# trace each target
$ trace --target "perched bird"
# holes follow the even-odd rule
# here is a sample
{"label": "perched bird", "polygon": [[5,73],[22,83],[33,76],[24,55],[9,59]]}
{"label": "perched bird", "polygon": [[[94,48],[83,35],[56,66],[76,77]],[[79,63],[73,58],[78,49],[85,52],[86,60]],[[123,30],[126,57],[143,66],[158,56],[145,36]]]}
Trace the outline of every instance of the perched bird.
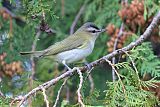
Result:
{"label": "perched bird", "polygon": [[52,45],[46,49],[41,51],[22,52],[19,54],[23,55],[27,55],[29,54],[34,56],[35,57],[44,57],[51,58],[55,61],[59,63],[61,63],[65,66],[70,70],[72,69],[66,64],[72,63],[79,60],[83,59],[92,53],[94,47],[95,41],[99,35],[101,33],[105,31],[105,29],[101,29],[97,27],[94,23],[90,22],[87,22],[78,29],[74,34],[69,36],[65,39]]}

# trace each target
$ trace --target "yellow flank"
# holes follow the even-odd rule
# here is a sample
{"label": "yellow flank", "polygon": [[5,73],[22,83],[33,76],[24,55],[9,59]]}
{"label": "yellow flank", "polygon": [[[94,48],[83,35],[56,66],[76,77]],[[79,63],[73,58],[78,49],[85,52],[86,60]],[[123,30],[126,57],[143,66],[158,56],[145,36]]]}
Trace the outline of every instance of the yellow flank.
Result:
{"label": "yellow flank", "polygon": [[82,49],[86,48],[86,47],[88,43],[87,42],[83,43],[80,47],[79,45],[78,49]]}

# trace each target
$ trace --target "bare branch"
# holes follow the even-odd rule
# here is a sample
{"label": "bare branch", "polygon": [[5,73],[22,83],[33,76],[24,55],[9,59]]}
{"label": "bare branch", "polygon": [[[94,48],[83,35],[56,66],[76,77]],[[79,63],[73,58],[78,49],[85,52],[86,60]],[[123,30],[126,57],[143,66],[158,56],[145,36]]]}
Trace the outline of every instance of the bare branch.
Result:
{"label": "bare branch", "polygon": [[20,104],[18,105],[22,105],[22,103],[26,100],[32,95],[33,95],[39,91],[42,91],[41,87],[45,87],[43,88],[47,89],[58,82],[60,80],[66,77],[68,77],[72,75],[76,70],[77,69],[73,69],[71,70],[66,72],[57,77],[56,78],[44,83],[41,85],[40,85],[32,90],[33,91],[28,92],[27,94],[22,97],[18,97],[14,99],[11,103],[12,104],[17,101],[20,101]]}
{"label": "bare branch", "polygon": [[47,96],[45,92],[46,91],[44,87],[41,87],[43,96],[44,96],[44,100],[46,103],[46,107],[49,107],[49,102],[47,98]]}
{"label": "bare branch", "polygon": [[[120,30],[114,44],[113,52],[114,51],[116,50],[119,38],[122,36],[124,27],[124,24],[122,22],[120,29]],[[115,71],[112,69],[112,80],[115,81],[116,79]],[[112,59],[112,63],[115,64],[116,63],[115,60],[116,60],[114,56]]]}
{"label": "bare branch", "polygon": [[[33,86],[33,80],[35,73],[35,64],[33,55],[32,54],[30,58],[32,67],[31,74],[31,76],[29,78],[29,84],[30,88],[28,89],[32,90]],[[35,51],[37,43],[38,40],[41,33],[41,32],[38,28],[38,31],[36,33],[35,38],[32,45],[32,50],[30,51]],[[30,98],[28,101],[29,105],[31,105],[32,101]]]}
{"label": "bare branch", "polygon": [[[160,21],[160,10],[158,13],[153,19],[151,23],[146,30],[136,41],[132,42],[127,46],[121,49],[116,50],[109,54],[99,59],[94,61],[89,64],[90,67],[94,67],[102,64],[103,63],[117,55],[124,54],[124,51],[128,51],[144,42],[151,34],[153,30],[158,24]],[[53,79],[47,82],[46,82],[39,86],[35,88],[29,92],[21,98],[15,98],[12,102],[12,103],[16,101],[21,101],[22,103],[26,100],[31,96],[39,91],[43,90],[39,87],[43,86],[46,90],[47,89],[52,86],[56,84],[58,81],[62,79],[70,76],[75,72],[76,72],[76,70],[74,67],[73,69],[68,71]],[[84,67],[80,67],[78,68],[82,71],[80,72],[84,72],[88,70],[88,67],[86,66],[82,66]]]}
{"label": "bare branch", "polygon": [[6,98],[4,94],[0,91],[0,97],[5,98]]}
{"label": "bare branch", "polygon": [[91,75],[91,73],[94,68],[93,67],[87,71],[87,75],[84,80],[85,82],[88,78],[90,83],[90,89],[91,87],[90,92],[90,93],[93,92],[94,88],[94,83],[93,79]]}
{"label": "bare branch", "polygon": [[106,63],[107,61],[112,68],[118,77],[118,78],[120,81],[122,85],[124,93],[125,95],[125,88],[120,76],[117,70],[116,69],[114,64],[112,63],[110,63],[112,62],[106,59]]}
{"label": "bare branch", "polygon": [[53,107],[56,107],[57,103],[59,100],[60,94],[62,89],[66,83],[68,79],[69,78],[66,78],[58,91],[58,92],[55,103]]}
{"label": "bare branch", "polygon": [[91,93],[92,93],[94,89],[94,83],[91,73],[88,78],[90,83],[90,89],[91,87],[90,92]]}
{"label": "bare branch", "polygon": [[86,80],[89,76],[94,68],[93,66],[92,68],[87,71],[87,75],[85,79],[85,82]]}
{"label": "bare branch", "polygon": [[73,34],[74,32],[75,27],[79,19],[85,8],[85,2],[81,7],[73,22],[70,28],[70,34]]}
{"label": "bare branch", "polygon": [[78,67],[77,70],[78,75],[79,74],[80,81],[79,86],[77,92],[78,97],[78,101],[81,106],[81,107],[85,107],[85,106],[82,101],[82,97],[81,92],[80,92],[82,87],[83,81],[83,76],[81,71]]}

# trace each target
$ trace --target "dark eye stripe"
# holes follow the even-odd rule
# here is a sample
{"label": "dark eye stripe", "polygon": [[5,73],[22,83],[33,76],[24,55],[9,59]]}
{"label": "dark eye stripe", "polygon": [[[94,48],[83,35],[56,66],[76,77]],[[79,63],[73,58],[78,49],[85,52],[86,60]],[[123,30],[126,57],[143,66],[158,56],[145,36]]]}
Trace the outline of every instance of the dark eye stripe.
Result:
{"label": "dark eye stripe", "polygon": [[93,30],[89,30],[89,32],[94,33],[96,33],[100,31]]}
{"label": "dark eye stripe", "polygon": [[97,31],[93,30],[90,32],[94,33]]}
{"label": "dark eye stripe", "polygon": [[100,29],[98,27],[94,25],[90,25],[90,27],[94,28],[98,30]]}

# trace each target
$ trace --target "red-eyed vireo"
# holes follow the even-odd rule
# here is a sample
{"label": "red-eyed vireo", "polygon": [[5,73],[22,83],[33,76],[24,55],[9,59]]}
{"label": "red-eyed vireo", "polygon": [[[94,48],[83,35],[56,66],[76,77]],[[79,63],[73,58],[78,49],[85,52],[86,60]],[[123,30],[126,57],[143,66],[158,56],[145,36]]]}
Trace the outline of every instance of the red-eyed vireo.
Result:
{"label": "red-eyed vireo", "polygon": [[58,42],[44,50],[40,51],[28,52],[22,52],[19,54],[24,55],[30,54],[36,57],[48,57],[54,59],[54,61],[58,62],[63,64],[70,70],[69,66],[67,64],[83,59],[92,53],[94,47],[95,41],[99,35],[101,33],[105,31],[105,29],[101,29],[97,27],[94,23],[90,22],[87,22],[78,29],[74,34],[69,36],[63,40],[59,42]]}

